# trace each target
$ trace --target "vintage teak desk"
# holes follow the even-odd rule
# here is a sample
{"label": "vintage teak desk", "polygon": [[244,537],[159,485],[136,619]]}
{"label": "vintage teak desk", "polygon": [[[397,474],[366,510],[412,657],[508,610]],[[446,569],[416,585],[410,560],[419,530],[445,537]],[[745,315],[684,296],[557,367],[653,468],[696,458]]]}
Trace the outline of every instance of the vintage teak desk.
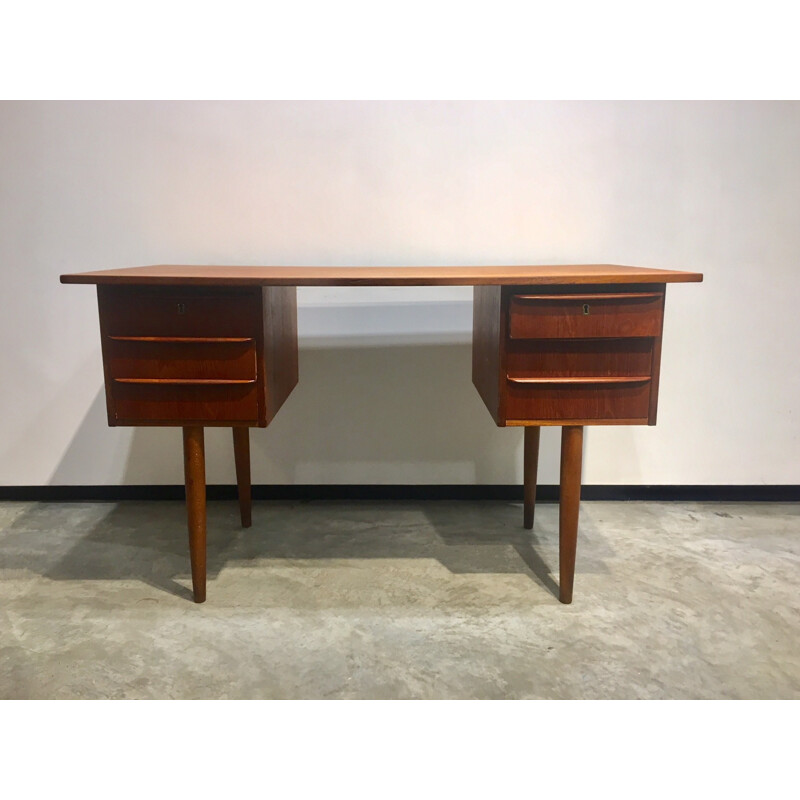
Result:
{"label": "vintage teak desk", "polygon": [[357,286],[474,285],[472,380],[498,426],[524,426],[524,527],[533,527],[540,425],[562,425],[559,523],[560,601],[572,601],[581,481],[583,426],[588,425],[655,425],[666,283],[702,281],[702,274],[612,265],[576,266],[355,268],[150,266],[62,275],[62,283],[97,284],[102,352],[109,425],[182,426],[192,583],[196,603],[206,599],[206,499],[204,452],[204,426],[232,427],[242,526],[251,525],[249,427],[266,427],[298,381],[296,286]]}

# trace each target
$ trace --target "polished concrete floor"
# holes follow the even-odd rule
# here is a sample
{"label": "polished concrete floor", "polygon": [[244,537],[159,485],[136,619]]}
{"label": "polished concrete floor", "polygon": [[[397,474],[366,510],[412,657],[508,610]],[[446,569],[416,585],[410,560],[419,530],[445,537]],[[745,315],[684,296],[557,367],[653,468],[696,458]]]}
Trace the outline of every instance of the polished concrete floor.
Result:
{"label": "polished concrete floor", "polygon": [[521,529],[521,507],[517,504],[453,502],[256,503],[253,528],[241,530],[235,503],[209,504],[209,600],[202,606],[190,602],[184,510],[179,502],[113,504],[0,503],[0,698],[800,698],[800,504],[582,503],[574,604],[565,607],[557,602],[557,505],[539,505],[533,535]]}

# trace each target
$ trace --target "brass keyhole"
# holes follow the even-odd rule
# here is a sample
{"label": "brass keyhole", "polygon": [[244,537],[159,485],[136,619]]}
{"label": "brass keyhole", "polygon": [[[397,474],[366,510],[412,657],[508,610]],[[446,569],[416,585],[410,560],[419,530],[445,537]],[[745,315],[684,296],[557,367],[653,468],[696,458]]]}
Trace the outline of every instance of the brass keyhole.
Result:
{"label": "brass keyhole", "polygon": [[589,315],[590,311],[590,309],[589,304],[583,304],[582,310],[584,315]]}
{"label": "brass keyhole", "polygon": [[185,314],[186,310],[186,305],[183,303],[178,303],[177,306],[177,310],[178,314]]}

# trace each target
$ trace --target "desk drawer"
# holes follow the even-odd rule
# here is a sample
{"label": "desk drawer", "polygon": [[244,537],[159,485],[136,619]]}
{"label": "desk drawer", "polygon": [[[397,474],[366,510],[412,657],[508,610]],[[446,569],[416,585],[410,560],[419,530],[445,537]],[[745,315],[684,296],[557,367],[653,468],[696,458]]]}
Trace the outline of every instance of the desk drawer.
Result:
{"label": "desk drawer", "polygon": [[233,291],[207,290],[202,288],[184,289],[174,288],[100,287],[99,296],[101,323],[105,335],[127,337],[254,337],[258,335],[261,309],[260,290]]}
{"label": "desk drawer", "polygon": [[508,333],[510,339],[621,337],[660,337],[662,321],[663,292],[613,292],[578,294],[516,294],[511,296],[509,304],[509,322]]}
{"label": "desk drawer", "polygon": [[507,377],[506,398],[506,424],[525,422],[568,422],[577,420],[594,421],[612,421],[646,424],[648,420],[651,386],[651,377],[616,376],[604,378],[529,378]]}
{"label": "desk drawer", "polygon": [[123,379],[114,381],[112,386],[115,415],[115,424],[160,424],[173,422],[177,424],[228,424],[232,422],[258,424],[258,394],[256,382],[228,383],[202,383],[196,382],[178,383],[128,382]]}
{"label": "desk drawer", "polygon": [[512,378],[580,378],[647,377],[652,376],[654,341],[650,338],[616,339],[589,338],[583,339],[546,339],[513,341],[508,343],[506,359],[506,375]]}
{"label": "desk drawer", "polygon": [[178,420],[211,423],[251,421],[258,418],[257,363],[255,341],[248,338],[211,339],[207,338],[115,337],[109,336],[106,343],[107,371],[116,424],[152,424]]}
{"label": "desk drawer", "polygon": [[506,366],[506,418],[511,421],[601,420],[606,421],[625,420],[641,422],[648,417],[653,378],[654,340],[648,337],[622,339],[617,338],[551,339],[512,341],[508,343]]}
{"label": "desk drawer", "polygon": [[147,380],[167,382],[172,381],[255,381],[257,377],[257,365],[255,341],[251,338],[215,338],[116,337],[110,336],[107,341],[107,367],[109,376],[116,382]]}

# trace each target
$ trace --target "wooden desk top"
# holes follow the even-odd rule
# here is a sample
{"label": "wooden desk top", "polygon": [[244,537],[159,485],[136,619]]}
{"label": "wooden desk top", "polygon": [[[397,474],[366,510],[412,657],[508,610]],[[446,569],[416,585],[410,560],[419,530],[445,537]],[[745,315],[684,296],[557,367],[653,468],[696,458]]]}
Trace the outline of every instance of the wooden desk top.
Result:
{"label": "wooden desk top", "polygon": [[698,282],[704,278],[701,273],[614,265],[500,266],[457,266],[439,267],[419,266],[397,267],[241,266],[154,265],[61,275],[60,282],[72,284],[184,285],[271,286],[357,286],[474,285],[588,284],[624,284]]}

